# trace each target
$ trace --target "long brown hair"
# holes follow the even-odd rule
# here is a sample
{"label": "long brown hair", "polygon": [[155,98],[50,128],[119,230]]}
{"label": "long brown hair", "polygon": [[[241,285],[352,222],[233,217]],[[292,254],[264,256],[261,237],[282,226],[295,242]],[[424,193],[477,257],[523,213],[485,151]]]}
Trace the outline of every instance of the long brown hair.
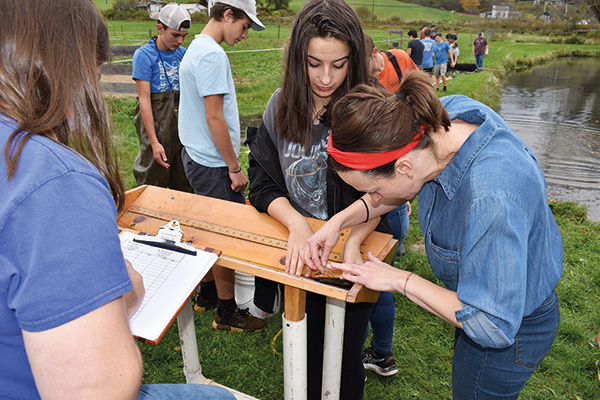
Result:
{"label": "long brown hair", "polygon": [[345,81],[332,95],[330,102],[325,112],[321,117],[321,123],[330,124],[331,105],[348,92],[356,84],[369,82],[369,75],[367,70],[366,53],[362,27],[356,14],[344,0],[313,0],[302,9],[295,20],[284,57],[285,68],[279,104],[276,119],[276,126],[278,131],[285,139],[308,146],[311,136],[313,117],[313,97],[309,81],[307,68],[308,60],[308,49],[310,40],[315,37],[338,39],[346,44],[350,50],[347,74]]}
{"label": "long brown hair", "polygon": [[[451,124],[450,116],[435,94],[428,74],[421,71],[411,70],[406,73],[396,93],[391,93],[384,89],[366,85],[359,85],[337,102],[332,111],[332,141],[336,149],[348,152],[377,153],[395,150],[406,146],[418,132],[424,129],[424,135],[416,149],[423,149],[434,145],[430,135],[442,128],[447,132]],[[375,176],[393,176],[395,160],[382,166],[363,172]],[[332,167],[338,171],[346,171],[350,169],[330,159]]]}
{"label": "long brown hair", "polygon": [[102,97],[102,92],[97,69],[100,64],[110,60],[111,56],[108,33],[99,12],[91,0],[4,0],[0,9],[0,72],[0,113],[16,121],[18,127],[11,135],[5,145],[4,152],[8,181],[15,175],[22,150],[29,138],[35,135],[44,136],[76,151],[93,163],[108,182],[118,208],[123,207],[124,191],[117,163],[114,157],[109,115]]}

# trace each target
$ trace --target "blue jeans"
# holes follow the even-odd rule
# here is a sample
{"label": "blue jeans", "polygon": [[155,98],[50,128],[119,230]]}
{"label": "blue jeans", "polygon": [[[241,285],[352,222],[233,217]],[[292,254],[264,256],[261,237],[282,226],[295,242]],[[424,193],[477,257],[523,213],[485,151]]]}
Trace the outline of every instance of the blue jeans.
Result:
{"label": "blue jeans", "polygon": [[483,67],[483,63],[484,55],[482,54],[480,55],[475,55],[476,65],[478,69],[482,69]]}
{"label": "blue jeans", "polygon": [[452,379],[453,399],[475,399],[480,400],[503,399],[516,399],[533,372],[551,348],[559,327],[559,312],[558,301],[555,290],[552,294],[537,310],[523,319],[512,346],[500,349],[490,348],[483,348],[471,340],[462,330],[457,328],[455,339],[454,359],[452,369]]}
{"label": "blue jeans", "polygon": [[235,400],[235,396],[230,392],[223,388],[211,385],[191,384],[155,384],[151,385],[141,385],[137,400],[170,400],[191,399],[214,400]]}
{"label": "blue jeans", "polygon": [[[377,302],[375,304],[369,321],[373,335],[372,340],[372,345],[375,351],[380,355],[386,355],[392,353],[392,347],[394,327],[395,309],[394,298],[390,292],[381,292]],[[368,332],[368,326],[365,334],[364,341],[366,341]]]}
{"label": "blue jeans", "polygon": [[[394,300],[391,292],[382,292],[374,306],[370,319],[370,324],[373,334],[372,345],[375,351],[380,355],[386,355],[392,352],[392,346],[394,326],[395,310]],[[394,256],[394,262],[403,243],[407,235],[409,227],[409,217],[406,203],[386,215],[387,216],[394,238],[398,240],[398,247]],[[368,332],[368,328],[365,334],[365,342]]]}
{"label": "blue jeans", "polygon": [[393,264],[406,237],[408,233],[409,225],[409,220],[408,209],[406,203],[387,214],[387,218],[390,225],[391,232],[393,236],[398,242],[398,247],[394,256],[392,263]]}

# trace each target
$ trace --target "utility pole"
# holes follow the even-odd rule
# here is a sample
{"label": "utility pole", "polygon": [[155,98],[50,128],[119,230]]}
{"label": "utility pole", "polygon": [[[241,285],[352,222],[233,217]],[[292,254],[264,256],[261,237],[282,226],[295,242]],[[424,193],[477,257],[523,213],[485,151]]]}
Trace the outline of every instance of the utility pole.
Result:
{"label": "utility pole", "polygon": [[375,0],[372,0],[372,21],[374,21],[374,4]]}

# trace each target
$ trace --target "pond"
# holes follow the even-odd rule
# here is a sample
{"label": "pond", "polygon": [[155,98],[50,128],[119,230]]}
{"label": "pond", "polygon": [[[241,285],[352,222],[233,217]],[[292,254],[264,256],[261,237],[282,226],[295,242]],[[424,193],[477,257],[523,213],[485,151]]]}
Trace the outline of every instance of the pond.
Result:
{"label": "pond", "polygon": [[600,65],[597,59],[579,58],[564,58],[524,72],[511,74],[504,82],[499,113],[520,138],[531,148],[546,176],[549,200],[570,201],[585,204],[588,208],[588,218],[593,221],[600,222]]}

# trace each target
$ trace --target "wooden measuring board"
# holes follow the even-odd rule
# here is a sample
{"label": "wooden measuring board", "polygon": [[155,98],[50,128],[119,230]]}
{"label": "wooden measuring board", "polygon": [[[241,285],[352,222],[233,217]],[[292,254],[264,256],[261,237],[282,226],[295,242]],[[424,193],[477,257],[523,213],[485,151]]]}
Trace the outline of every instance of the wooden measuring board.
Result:
{"label": "wooden measuring board", "polygon": [[[142,232],[157,232],[159,227],[174,219],[179,221],[184,234],[184,240],[195,246],[203,247],[207,249],[215,248],[221,250],[222,254],[216,264],[269,279],[294,287],[350,302],[365,301],[376,301],[378,294],[355,283],[349,290],[315,281],[314,279],[289,275],[284,271],[288,231],[282,224],[268,215],[257,211],[254,207],[168,189],[151,186],[142,186],[127,192],[125,210],[119,214],[118,221],[119,226]],[[390,235],[377,232],[372,232],[360,249],[365,254],[370,251],[382,260],[393,254],[392,250],[397,243]],[[335,261],[341,260],[340,254],[350,230],[346,230],[340,233],[340,239],[334,248],[330,260]],[[318,220],[306,218],[315,232],[324,222]]]}

